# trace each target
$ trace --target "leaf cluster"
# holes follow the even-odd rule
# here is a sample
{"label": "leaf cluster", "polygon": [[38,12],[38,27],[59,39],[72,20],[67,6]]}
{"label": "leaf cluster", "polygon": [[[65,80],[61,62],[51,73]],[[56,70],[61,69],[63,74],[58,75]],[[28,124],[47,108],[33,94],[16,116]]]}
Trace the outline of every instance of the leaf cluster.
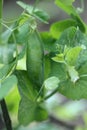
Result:
{"label": "leaf cluster", "polygon": [[[2,21],[3,25],[7,28],[2,34],[2,42],[0,48],[0,100],[4,98],[8,93],[13,86],[18,85],[18,89],[20,94],[21,99],[19,104],[18,119],[21,124],[26,125],[33,121],[40,121],[44,120],[48,118],[48,113],[45,107],[45,103],[44,101],[51,97],[54,93],[58,92],[71,99],[78,100],[78,99],[87,98],[87,35],[87,25],[84,23],[76,9],[73,5],[74,0],[55,0],[56,5],[66,12],[70,17],[69,19],[58,21],[52,24],[48,32],[38,32],[37,26],[38,20],[43,23],[48,24],[49,15],[42,10],[32,6],[26,4],[20,1],[16,3],[24,9],[24,10],[17,20],[9,27],[5,25],[3,19]],[[26,56],[26,69],[17,69],[18,61]]]}

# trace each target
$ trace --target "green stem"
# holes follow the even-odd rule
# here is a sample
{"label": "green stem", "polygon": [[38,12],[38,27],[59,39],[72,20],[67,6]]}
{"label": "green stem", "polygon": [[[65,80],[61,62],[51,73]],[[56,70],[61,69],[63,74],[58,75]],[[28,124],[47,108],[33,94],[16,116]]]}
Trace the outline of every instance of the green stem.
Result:
{"label": "green stem", "polygon": [[59,86],[55,89],[53,90],[55,91],[53,91],[48,95],[41,100],[39,101],[42,102],[43,102],[53,96],[58,90]]}
{"label": "green stem", "polygon": [[1,42],[1,38],[2,30],[2,26],[1,22],[3,9],[3,0],[0,0],[0,44]]}

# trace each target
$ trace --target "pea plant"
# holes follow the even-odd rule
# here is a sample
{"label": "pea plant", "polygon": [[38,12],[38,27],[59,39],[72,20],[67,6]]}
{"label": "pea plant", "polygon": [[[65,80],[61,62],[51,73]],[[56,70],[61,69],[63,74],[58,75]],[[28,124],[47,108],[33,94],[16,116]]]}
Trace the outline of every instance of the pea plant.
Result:
{"label": "pea plant", "polygon": [[[38,31],[38,21],[44,24],[48,24],[49,19],[49,15],[44,11],[36,7],[39,0],[36,1],[34,6],[28,5],[21,1],[17,1],[17,3],[23,10],[20,16],[15,20],[8,26],[6,21],[3,20],[2,12],[3,10],[3,0],[0,0],[0,102],[7,130],[12,130],[11,121],[7,109],[5,101],[5,97],[12,88],[17,85],[18,89],[21,99],[19,104],[18,115],[18,119],[20,124],[25,126],[34,121],[40,121],[47,120],[49,114],[45,107],[45,101],[56,93],[60,93],[70,99],[77,100],[83,99],[87,99],[87,26],[84,22],[80,16],[80,13],[84,10],[81,8],[76,8],[72,5],[75,0],[55,0],[55,4],[71,17],[64,20],[54,22],[50,27],[50,31],[42,32]],[[18,61],[23,58],[27,59],[26,60],[26,69],[18,69]]]}

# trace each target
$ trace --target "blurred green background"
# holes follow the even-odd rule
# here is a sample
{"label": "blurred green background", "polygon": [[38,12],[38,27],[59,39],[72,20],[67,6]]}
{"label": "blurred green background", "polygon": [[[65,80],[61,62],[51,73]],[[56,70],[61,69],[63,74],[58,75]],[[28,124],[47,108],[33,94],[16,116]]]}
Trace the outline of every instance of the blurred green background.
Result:
{"label": "blurred green background", "polygon": [[[11,119],[14,130],[87,130],[87,102],[86,100],[74,101],[67,99],[65,97],[58,93],[53,96],[53,97],[46,101],[46,105],[47,109],[49,112],[49,120],[46,120],[48,121],[38,123],[34,122],[30,124],[30,125],[26,127],[20,126],[17,119],[18,106],[20,98],[17,88],[16,86],[9,94],[6,98],[6,100]],[[54,2],[56,0],[40,0],[38,7],[46,11],[50,16],[49,24],[45,25],[40,23],[38,25],[39,30],[42,31],[48,31],[50,27],[50,25],[54,22],[64,19],[68,16],[56,6]],[[4,20],[9,21],[13,20],[19,16],[22,12],[23,10],[16,4],[16,0],[4,0],[3,17]],[[81,14],[81,16],[86,23],[87,21],[87,12],[86,8],[87,2],[86,0],[84,0],[84,13]],[[3,121],[1,109],[0,110],[0,130],[5,130]],[[33,4],[34,6],[35,0],[22,0],[22,1],[27,3],[28,4]],[[24,60],[21,60],[18,65],[19,65],[19,68],[24,67],[25,67]],[[81,7],[81,0],[76,0],[75,5],[77,7]],[[62,121],[64,121],[64,122],[66,126],[64,128],[64,125]],[[71,127],[70,128],[66,127],[67,125]]]}

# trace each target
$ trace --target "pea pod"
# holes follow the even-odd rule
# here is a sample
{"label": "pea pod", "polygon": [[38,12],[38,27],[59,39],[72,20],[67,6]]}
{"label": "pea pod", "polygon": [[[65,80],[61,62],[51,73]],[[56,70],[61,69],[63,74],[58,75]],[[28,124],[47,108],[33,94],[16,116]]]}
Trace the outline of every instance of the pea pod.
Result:
{"label": "pea pod", "polygon": [[33,83],[35,83],[38,88],[37,90],[40,90],[40,88],[42,85],[44,78],[44,64],[43,60],[44,56],[43,43],[37,31],[35,30],[30,33],[27,45],[27,49],[26,60],[26,66],[29,78],[30,78]]}

